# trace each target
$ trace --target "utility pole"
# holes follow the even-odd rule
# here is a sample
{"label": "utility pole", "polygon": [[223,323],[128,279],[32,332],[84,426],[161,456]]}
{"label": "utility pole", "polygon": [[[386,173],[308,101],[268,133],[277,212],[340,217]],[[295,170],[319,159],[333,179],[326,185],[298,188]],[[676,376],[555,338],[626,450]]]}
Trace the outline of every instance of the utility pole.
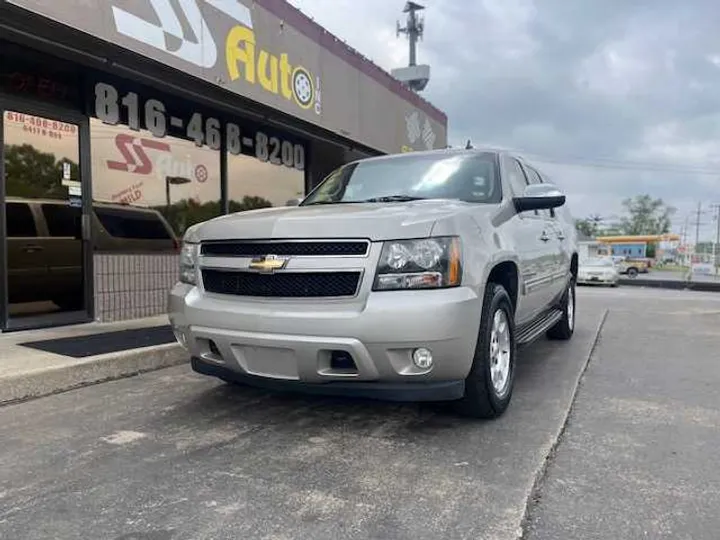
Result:
{"label": "utility pole", "polygon": [[[697,261],[698,251],[699,239],[701,219],[702,209],[702,204],[703,203],[699,202],[697,211],[696,220],[696,236],[695,243],[693,251],[695,258]],[[691,262],[692,264],[692,259]]]}
{"label": "utility pole", "polygon": [[407,13],[407,24],[403,29],[398,21],[397,26],[397,36],[403,33],[407,35],[409,40],[409,66],[416,66],[417,43],[424,33],[424,21],[417,15],[417,11],[423,10],[424,6],[418,4],[409,0],[402,12]]}
{"label": "utility pole", "polygon": [[718,267],[720,266],[720,262],[718,259],[718,253],[720,241],[720,204],[712,205],[716,211],[716,217],[715,215],[716,225],[716,237],[715,241],[713,245],[713,261],[715,272],[718,273]]}
{"label": "utility pole", "polygon": [[409,62],[407,67],[394,69],[390,72],[394,77],[411,89],[416,92],[424,90],[430,79],[430,66],[426,64],[417,65],[417,45],[419,40],[423,37],[425,26],[424,19],[417,12],[425,9],[425,7],[413,1],[408,1],[405,6],[403,13],[407,14],[406,26],[402,27],[399,21],[396,24],[396,36],[399,37],[401,33],[406,35],[409,41]]}

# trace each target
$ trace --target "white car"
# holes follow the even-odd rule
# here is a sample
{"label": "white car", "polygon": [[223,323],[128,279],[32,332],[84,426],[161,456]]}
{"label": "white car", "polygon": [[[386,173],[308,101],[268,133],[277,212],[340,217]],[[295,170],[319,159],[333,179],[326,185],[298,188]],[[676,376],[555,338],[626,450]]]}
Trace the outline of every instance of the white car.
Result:
{"label": "white car", "polygon": [[612,258],[589,258],[580,261],[577,282],[579,284],[601,284],[617,286],[619,277],[619,272]]}

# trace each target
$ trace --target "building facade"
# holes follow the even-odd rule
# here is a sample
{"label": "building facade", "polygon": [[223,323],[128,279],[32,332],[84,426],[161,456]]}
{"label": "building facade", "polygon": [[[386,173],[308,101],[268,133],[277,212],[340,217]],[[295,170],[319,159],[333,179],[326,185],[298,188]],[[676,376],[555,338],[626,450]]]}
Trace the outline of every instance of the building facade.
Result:
{"label": "building facade", "polygon": [[164,313],[166,292],[175,280],[178,243],[187,226],[225,213],[276,205],[301,196],[337,166],[363,156],[446,147],[448,122],[444,114],[282,0],[77,0],[0,0],[0,178],[0,328],[7,330],[95,320],[116,320]]}

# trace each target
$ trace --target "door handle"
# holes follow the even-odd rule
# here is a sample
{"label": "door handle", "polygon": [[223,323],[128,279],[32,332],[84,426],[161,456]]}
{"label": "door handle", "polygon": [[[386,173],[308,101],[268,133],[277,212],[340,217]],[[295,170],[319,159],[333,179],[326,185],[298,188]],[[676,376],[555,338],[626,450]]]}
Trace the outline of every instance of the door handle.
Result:
{"label": "door handle", "polygon": [[33,253],[37,251],[42,251],[43,247],[39,245],[26,245],[23,247],[23,251],[27,253]]}
{"label": "door handle", "polygon": [[547,231],[543,231],[540,237],[540,240],[544,242],[545,242],[549,241],[549,237],[546,232]]}

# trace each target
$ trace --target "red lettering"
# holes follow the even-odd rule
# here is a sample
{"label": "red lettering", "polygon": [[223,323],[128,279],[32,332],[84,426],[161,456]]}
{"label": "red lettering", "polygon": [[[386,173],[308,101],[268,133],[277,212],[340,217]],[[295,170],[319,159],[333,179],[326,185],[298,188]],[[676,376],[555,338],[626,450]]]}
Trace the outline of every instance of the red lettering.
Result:
{"label": "red lettering", "polygon": [[117,148],[125,161],[120,161],[108,160],[107,165],[109,169],[130,172],[137,174],[146,175],[152,172],[152,163],[145,151],[145,148],[168,152],[170,151],[170,146],[166,143],[155,141],[148,139],[140,139],[138,144],[133,136],[126,134],[118,134],[115,140]]}

